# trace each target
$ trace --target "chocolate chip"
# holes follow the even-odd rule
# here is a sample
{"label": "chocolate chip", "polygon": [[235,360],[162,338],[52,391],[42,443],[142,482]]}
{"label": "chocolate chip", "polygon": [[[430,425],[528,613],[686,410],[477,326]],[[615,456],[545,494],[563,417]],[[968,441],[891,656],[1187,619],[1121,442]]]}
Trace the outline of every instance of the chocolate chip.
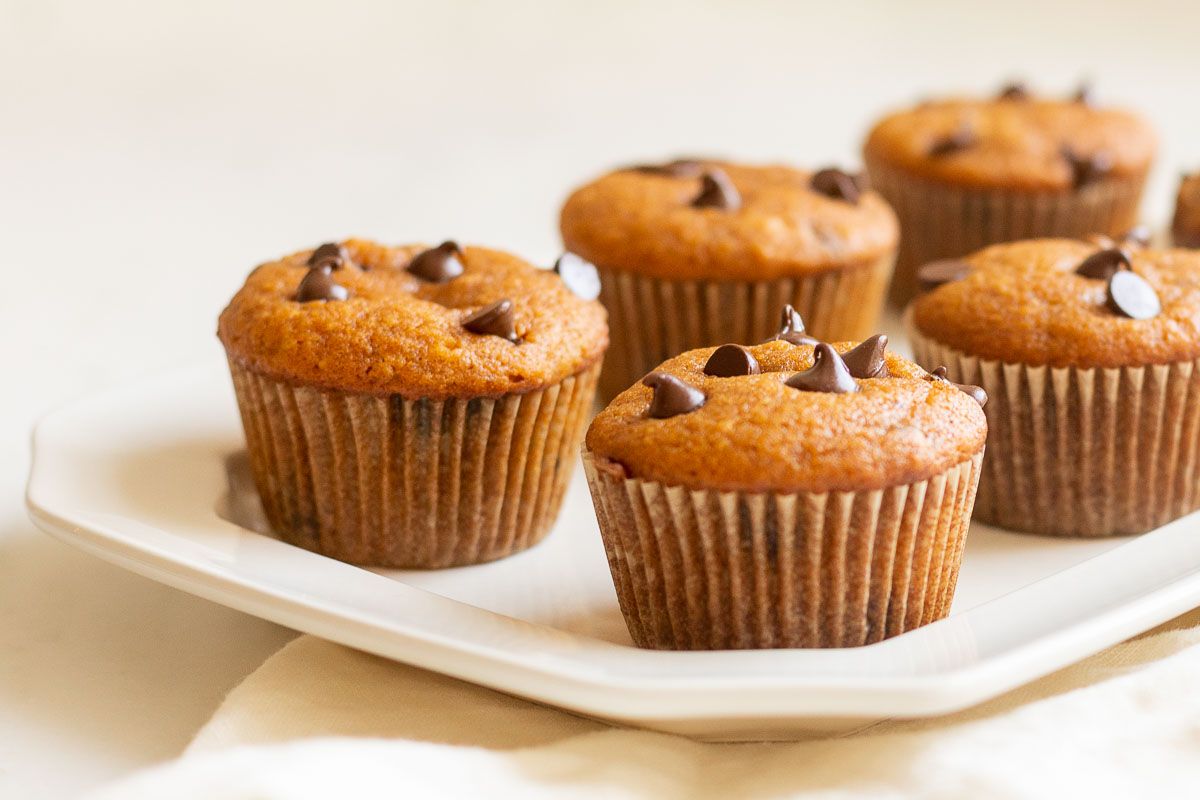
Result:
{"label": "chocolate chip", "polygon": [[974,131],[964,125],[953,132],[935,140],[928,150],[928,156],[935,158],[943,157],[969,148],[975,145],[978,141]]}
{"label": "chocolate chip", "polygon": [[351,262],[347,250],[337,243],[330,242],[321,245],[314,250],[307,261],[307,265],[311,268],[321,267],[333,271],[341,268]]}
{"label": "chocolate chip", "polygon": [[1075,270],[1076,274],[1089,278],[1107,280],[1118,271],[1131,269],[1131,264],[1128,254],[1118,248],[1108,248],[1096,252],[1090,255],[1081,262]]}
{"label": "chocolate chip", "polygon": [[1149,246],[1153,235],[1149,226],[1144,224],[1139,224],[1124,232],[1120,237],[1122,242],[1144,248]]}
{"label": "chocolate chip", "polygon": [[1095,105],[1095,99],[1093,87],[1088,83],[1085,82],[1080,85],[1071,99],[1075,102],[1090,107]]}
{"label": "chocolate chip", "polygon": [[1157,316],[1161,311],[1161,303],[1153,287],[1141,276],[1131,271],[1120,271],[1115,273],[1108,279],[1107,296],[1108,305],[1114,312],[1133,319],[1142,320]]}
{"label": "chocolate chip", "polygon": [[484,335],[491,335],[506,339],[515,343],[519,338],[515,333],[513,309],[513,303],[507,299],[501,299],[471,314],[463,320],[462,324],[465,329],[473,333]]}
{"label": "chocolate chip", "polygon": [[453,241],[446,241],[436,247],[421,252],[412,259],[407,267],[407,271],[423,280],[434,283],[444,283],[461,275],[465,269],[461,260],[462,253],[461,248]]}
{"label": "chocolate chip", "polygon": [[658,175],[675,178],[691,178],[698,177],[705,171],[705,163],[697,159],[676,159],[665,164],[655,165],[649,164],[637,165],[627,169],[646,174]]}
{"label": "chocolate chip", "polygon": [[841,200],[851,204],[857,204],[863,191],[862,184],[857,176],[845,172],[833,167],[820,170],[813,175],[810,181],[810,190],[836,200]]}
{"label": "chocolate chip", "polygon": [[950,384],[961,391],[968,395],[978,403],[981,408],[985,406],[988,400],[988,396],[985,390],[981,387],[974,385],[955,383],[949,380],[946,366],[939,366],[928,375],[928,379]]}
{"label": "chocolate chip", "polygon": [[1072,181],[1074,188],[1078,189],[1095,182],[1107,176],[1111,171],[1113,164],[1111,156],[1103,151],[1085,155],[1077,153],[1068,146],[1063,146],[1060,151],[1062,156],[1067,162],[1072,172]]}
{"label": "chocolate chip", "polygon": [[706,375],[717,377],[733,377],[760,374],[760,365],[751,352],[745,348],[735,344],[724,344],[716,349],[708,359],[703,370]]}
{"label": "chocolate chip", "polygon": [[816,345],[818,340],[806,334],[803,321],[799,313],[789,304],[785,304],[782,311],[780,328],[776,335],[767,341],[783,340],[795,345]]}
{"label": "chocolate chip", "polygon": [[881,378],[886,377],[890,374],[886,364],[885,353],[889,338],[883,334],[878,334],[867,339],[846,353],[842,354],[842,358],[852,377],[860,379]]}
{"label": "chocolate chip", "polygon": [[654,372],[644,378],[642,383],[654,390],[648,411],[650,418],[663,419],[694,411],[704,405],[706,397],[702,391],[689,385],[672,375],[660,372]]}
{"label": "chocolate chip", "polygon": [[599,276],[595,266],[578,255],[565,251],[554,264],[554,272],[559,276],[570,291],[585,300],[595,300],[600,294],[601,285]]}
{"label": "chocolate chip", "polygon": [[334,281],[330,269],[326,266],[320,266],[309,270],[299,284],[296,295],[296,301],[303,303],[318,301],[342,301],[347,299],[349,294],[347,289]]}
{"label": "chocolate chip", "polygon": [[858,386],[841,357],[828,343],[818,343],[814,350],[814,364],[809,370],[793,374],[786,382],[787,386],[804,391],[812,391],[830,393],[850,393],[858,391]]}
{"label": "chocolate chip", "polygon": [[917,279],[920,291],[925,292],[931,291],[939,286],[964,279],[971,272],[971,266],[966,262],[955,259],[943,259],[921,265],[917,270]]}
{"label": "chocolate chip", "polygon": [[1030,94],[1027,88],[1023,83],[1017,82],[1013,82],[1003,86],[997,96],[999,100],[1008,101],[1023,101],[1029,99]]}
{"label": "chocolate chip", "polygon": [[702,176],[702,183],[700,192],[690,204],[696,208],[713,208],[729,211],[734,211],[741,207],[741,197],[733,183],[725,173],[718,169],[713,168],[705,171]]}

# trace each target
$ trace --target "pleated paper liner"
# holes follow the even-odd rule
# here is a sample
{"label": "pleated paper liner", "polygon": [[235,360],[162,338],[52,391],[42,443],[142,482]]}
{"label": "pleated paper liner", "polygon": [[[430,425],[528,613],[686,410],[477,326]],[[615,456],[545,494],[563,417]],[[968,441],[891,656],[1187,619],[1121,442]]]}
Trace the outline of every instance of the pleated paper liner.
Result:
{"label": "pleated paper liner", "polygon": [[1093,537],[1142,533],[1200,508],[1200,474],[1197,469],[1200,434],[1200,361],[1126,368],[1059,368],[1021,365],[974,358],[921,335],[909,322],[915,361],[929,368],[945,365],[952,381],[981,385],[987,392],[988,451],[975,508],[976,519],[1005,528],[1057,536]]}
{"label": "pleated paper liner", "polygon": [[897,262],[889,296],[892,303],[902,307],[917,293],[916,268],[925,263],[939,259],[963,257],[992,244],[1025,239],[1049,237],[1081,238],[1091,234],[1120,235],[1138,223],[1138,209],[1146,176],[1102,180],[1070,192],[1037,192],[965,188],[927,182],[868,157],[867,166],[872,187],[892,205],[900,221],[901,238]]}
{"label": "pleated paper liner", "polygon": [[873,491],[781,494],[694,490],[626,477],[620,466],[584,450],[584,463],[621,609],[634,642],[640,647],[685,650],[859,646],[891,637],[947,616],[954,594],[983,452],[929,479]]}
{"label": "pleated paper liner", "polygon": [[598,364],[545,389],[493,398],[433,400],[359,394],[297,386],[263,376],[230,361],[233,380],[245,430],[252,470],[270,525],[285,541],[347,562],[388,567],[433,568],[479,563],[501,558],[534,545],[549,531],[559,510],[594,399]]}
{"label": "pleated paper liner", "polygon": [[605,402],[635,383],[662,362],[687,350],[727,343],[756,344],[778,332],[781,310],[786,303],[796,307],[811,334],[826,341],[860,340],[874,333],[891,273],[894,253],[865,265],[801,276],[759,281],[719,281],[658,279],[598,265],[602,287],[601,300],[609,314],[610,344],[601,378],[600,395]]}

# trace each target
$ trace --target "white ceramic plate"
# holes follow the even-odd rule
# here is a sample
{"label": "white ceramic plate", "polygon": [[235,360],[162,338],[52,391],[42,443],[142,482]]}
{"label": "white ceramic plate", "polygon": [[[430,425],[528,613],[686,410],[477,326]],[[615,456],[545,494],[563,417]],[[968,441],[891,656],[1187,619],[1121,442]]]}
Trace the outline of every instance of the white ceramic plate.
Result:
{"label": "white ceramic plate", "polygon": [[578,469],[557,526],[546,542],[528,552],[494,564],[435,572],[363,570],[296,548],[263,533],[257,499],[247,478],[240,426],[224,364],[217,362],[105,393],[48,416],[36,430],[27,504],[36,523],[58,538],[138,573],[235,608],[348,645],[587,715],[708,738],[779,738],[864,725],[882,718],[930,716],[976,704],[1200,605],[1200,517],[1193,515],[1135,539],[1053,540],[972,527],[952,617],[887,641],[855,649],[716,652],[654,652],[632,648],[619,612],[583,477]]}

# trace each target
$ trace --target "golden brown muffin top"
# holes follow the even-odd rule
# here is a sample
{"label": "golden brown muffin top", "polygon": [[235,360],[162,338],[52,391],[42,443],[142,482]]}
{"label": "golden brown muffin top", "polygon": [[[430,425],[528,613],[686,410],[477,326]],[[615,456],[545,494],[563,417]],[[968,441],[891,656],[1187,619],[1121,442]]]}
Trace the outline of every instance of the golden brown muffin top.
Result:
{"label": "golden brown muffin top", "polygon": [[[784,166],[747,166],[718,161],[685,161],[672,163],[696,166],[686,169],[641,167],[615,171],[580,188],[569,197],[561,211],[560,228],[567,249],[608,268],[668,279],[745,280],[768,279],[868,264],[883,257],[897,246],[899,228],[894,212],[878,194],[864,189],[861,179],[827,170],[814,191],[814,174]],[[702,174],[707,170],[726,177],[738,202],[721,208],[724,185],[713,188]],[[838,196],[838,181],[851,182],[852,201]],[[716,205],[693,206],[700,199]]]}
{"label": "golden brown muffin top", "polygon": [[[622,393],[593,420],[585,441],[602,468],[623,469],[626,476],[697,489],[760,492],[864,490],[900,485],[928,478],[970,458],[984,446],[987,427],[980,403],[951,383],[932,379],[926,371],[902,357],[886,353],[887,377],[856,379],[857,392],[802,391],[785,382],[814,366],[814,346],[774,341],[746,348],[758,363],[760,373],[721,377],[705,374],[705,366],[717,348],[691,350],[663,363],[654,374],[668,373],[702,394],[702,406],[663,419],[652,416],[651,404],[658,391],[640,383]],[[848,351],[854,343],[832,345],[839,354]]]}
{"label": "golden brown muffin top", "polygon": [[947,283],[918,298],[912,305],[913,323],[921,334],[974,357],[1028,365],[1073,366],[1082,368],[1136,366],[1177,362],[1200,357],[1200,253],[1180,249],[1155,251],[1126,245],[1131,271],[1145,280],[1157,296],[1162,311],[1145,319],[1130,318],[1112,303],[1108,279],[1076,273],[1086,259],[1103,268],[1104,253],[1117,253],[1087,242],[1065,239],[1044,239],[997,245],[983,250],[966,259],[972,270],[963,279]]}
{"label": "golden brown muffin top", "polygon": [[1082,100],[1033,99],[1019,90],[1010,90],[1010,96],[986,100],[952,99],[930,102],[892,114],[879,121],[870,132],[863,148],[869,162],[875,159],[922,179],[961,186],[1032,191],[1063,191],[1081,187],[1103,178],[1138,176],[1147,171],[1157,149],[1154,131],[1140,116],[1122,110],[1097,108]]}
{"label": "golden brown muffin top", "polygon": [[1184,176],[1181,181],[1177,197],[1172,228],[1174,243],[1179,247],[1200,248],[1200,173]]}
{"label": "golden brown muffin top", "polygon": [[[470,246],[456,253],[462,274],[440,282],[421,279],[407,269],[426,246],[389,247],[362,240],[348,240],[342,244],[346,262],[331,270],[311,269],[307,264],[314,251],[303,251],[257,267],[220,316],[218,334],[230,357],[250,368],[282,380],[354,392],[436,398],[491,396],[526,392],[552,385],[600,359],[608,343],[605,312],[598,302],[579,298],[555,272],[538,269],[511,254]],[[297,290],[309,274],[317,278],[317,295],[327,286],[326,277],[345,289],[346,299],[298,301]],[[511,341],[506,337],[508,317],[503,307],[481,316],[476,313],[501,300],[511,301]],[[432,262],[431,274],[438,273],[436,248]],[[324,244],[317,253],[336,247]]]}

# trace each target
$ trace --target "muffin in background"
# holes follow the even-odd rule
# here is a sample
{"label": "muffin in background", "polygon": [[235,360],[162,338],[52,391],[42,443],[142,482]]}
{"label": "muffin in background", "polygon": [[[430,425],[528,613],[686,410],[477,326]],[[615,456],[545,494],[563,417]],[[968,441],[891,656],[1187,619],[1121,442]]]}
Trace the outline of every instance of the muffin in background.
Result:
{"label": "muffin in background", "polygon": [[1183,176],[1178,190],[1171,232],[1174,246],[1190,248],[1200,248],[1200,173]]}
{"label": "muffin in background", "polygon": [[1155,133],[1142,117],[1127,111],[1096,107],[1087,89],[1065,99],[1037,97],[1015,84],[989,99],[951,99],[931,101],[886,116],[872,128],[864,145],[864,158],[872,186],[892,204],[900,219],[902,236],[890,298],[902,306],[916,293],[915,269],[922,264],[940,259],[961,257],[994,243],[1042,237],[1082,237],[1092,233],[1116,236],[1134,226],[1145,181],[1157,148]]}
{"label": "muffin in background", "polygon": [[257,267],[220,317],[218,335],[226,348],[256,484],[272,527],[285,541],[345,561],[376,566],[430,568],[477,563],[507,556],[541,541],[556,517],[592,405],[607,334],[603,307],[572,292],[567,283],[587,290],[587,271],[542,271],[505,252],[456,245],[387,247],[361,240],[327,244]]}
{"label": "muffin in background", "polygon": [[899,234],[895,216],[881,196],[865,189],[861,178],[832,168],[812,173],[784,166],[748,166],[719,161],[690,159],[618,170],[582,187],[567,198],[559,224],[566,249],[597,265],[601,276],[602,300],[609,312],[612,343],[601,380],[601,397],[608,399],[637,381],[658,363],[685,350],[729,342],[760,342],[776,331],[775,312],[786,303],[795,307],[815,336],[831,340],[862,338],[874,329],[890,276]]}
{"label": "muffin in background", "polygon": [[860,343],[796,343],[783,339],[748,347],[731,344],[689,351],[665,362],[641,382],[621,394],[594,419],[586,438],[584,463],[620,605],[634,642],[641,647],[664,649],[725,649],[856,646],[876,642],[947,616],[952,602],[986,440],[982,392],[940,379],[886,349],[887,337],[877,336]]}
{"label": "muffin in background", "polygon": [[929,368],[945,365],[949,379],[981,385],[988,393],[989,442],[975,513],[977,519],[1006,528],[1056,536],[1136,535],[1200,508],[1200,276],[1200,251],[1143,249],[1126,240],[1119,248],[1075,240],[1045,239],[993,246],[965,259],[969,269],[917,299],[911,307],[910,328],[915,360]]}

